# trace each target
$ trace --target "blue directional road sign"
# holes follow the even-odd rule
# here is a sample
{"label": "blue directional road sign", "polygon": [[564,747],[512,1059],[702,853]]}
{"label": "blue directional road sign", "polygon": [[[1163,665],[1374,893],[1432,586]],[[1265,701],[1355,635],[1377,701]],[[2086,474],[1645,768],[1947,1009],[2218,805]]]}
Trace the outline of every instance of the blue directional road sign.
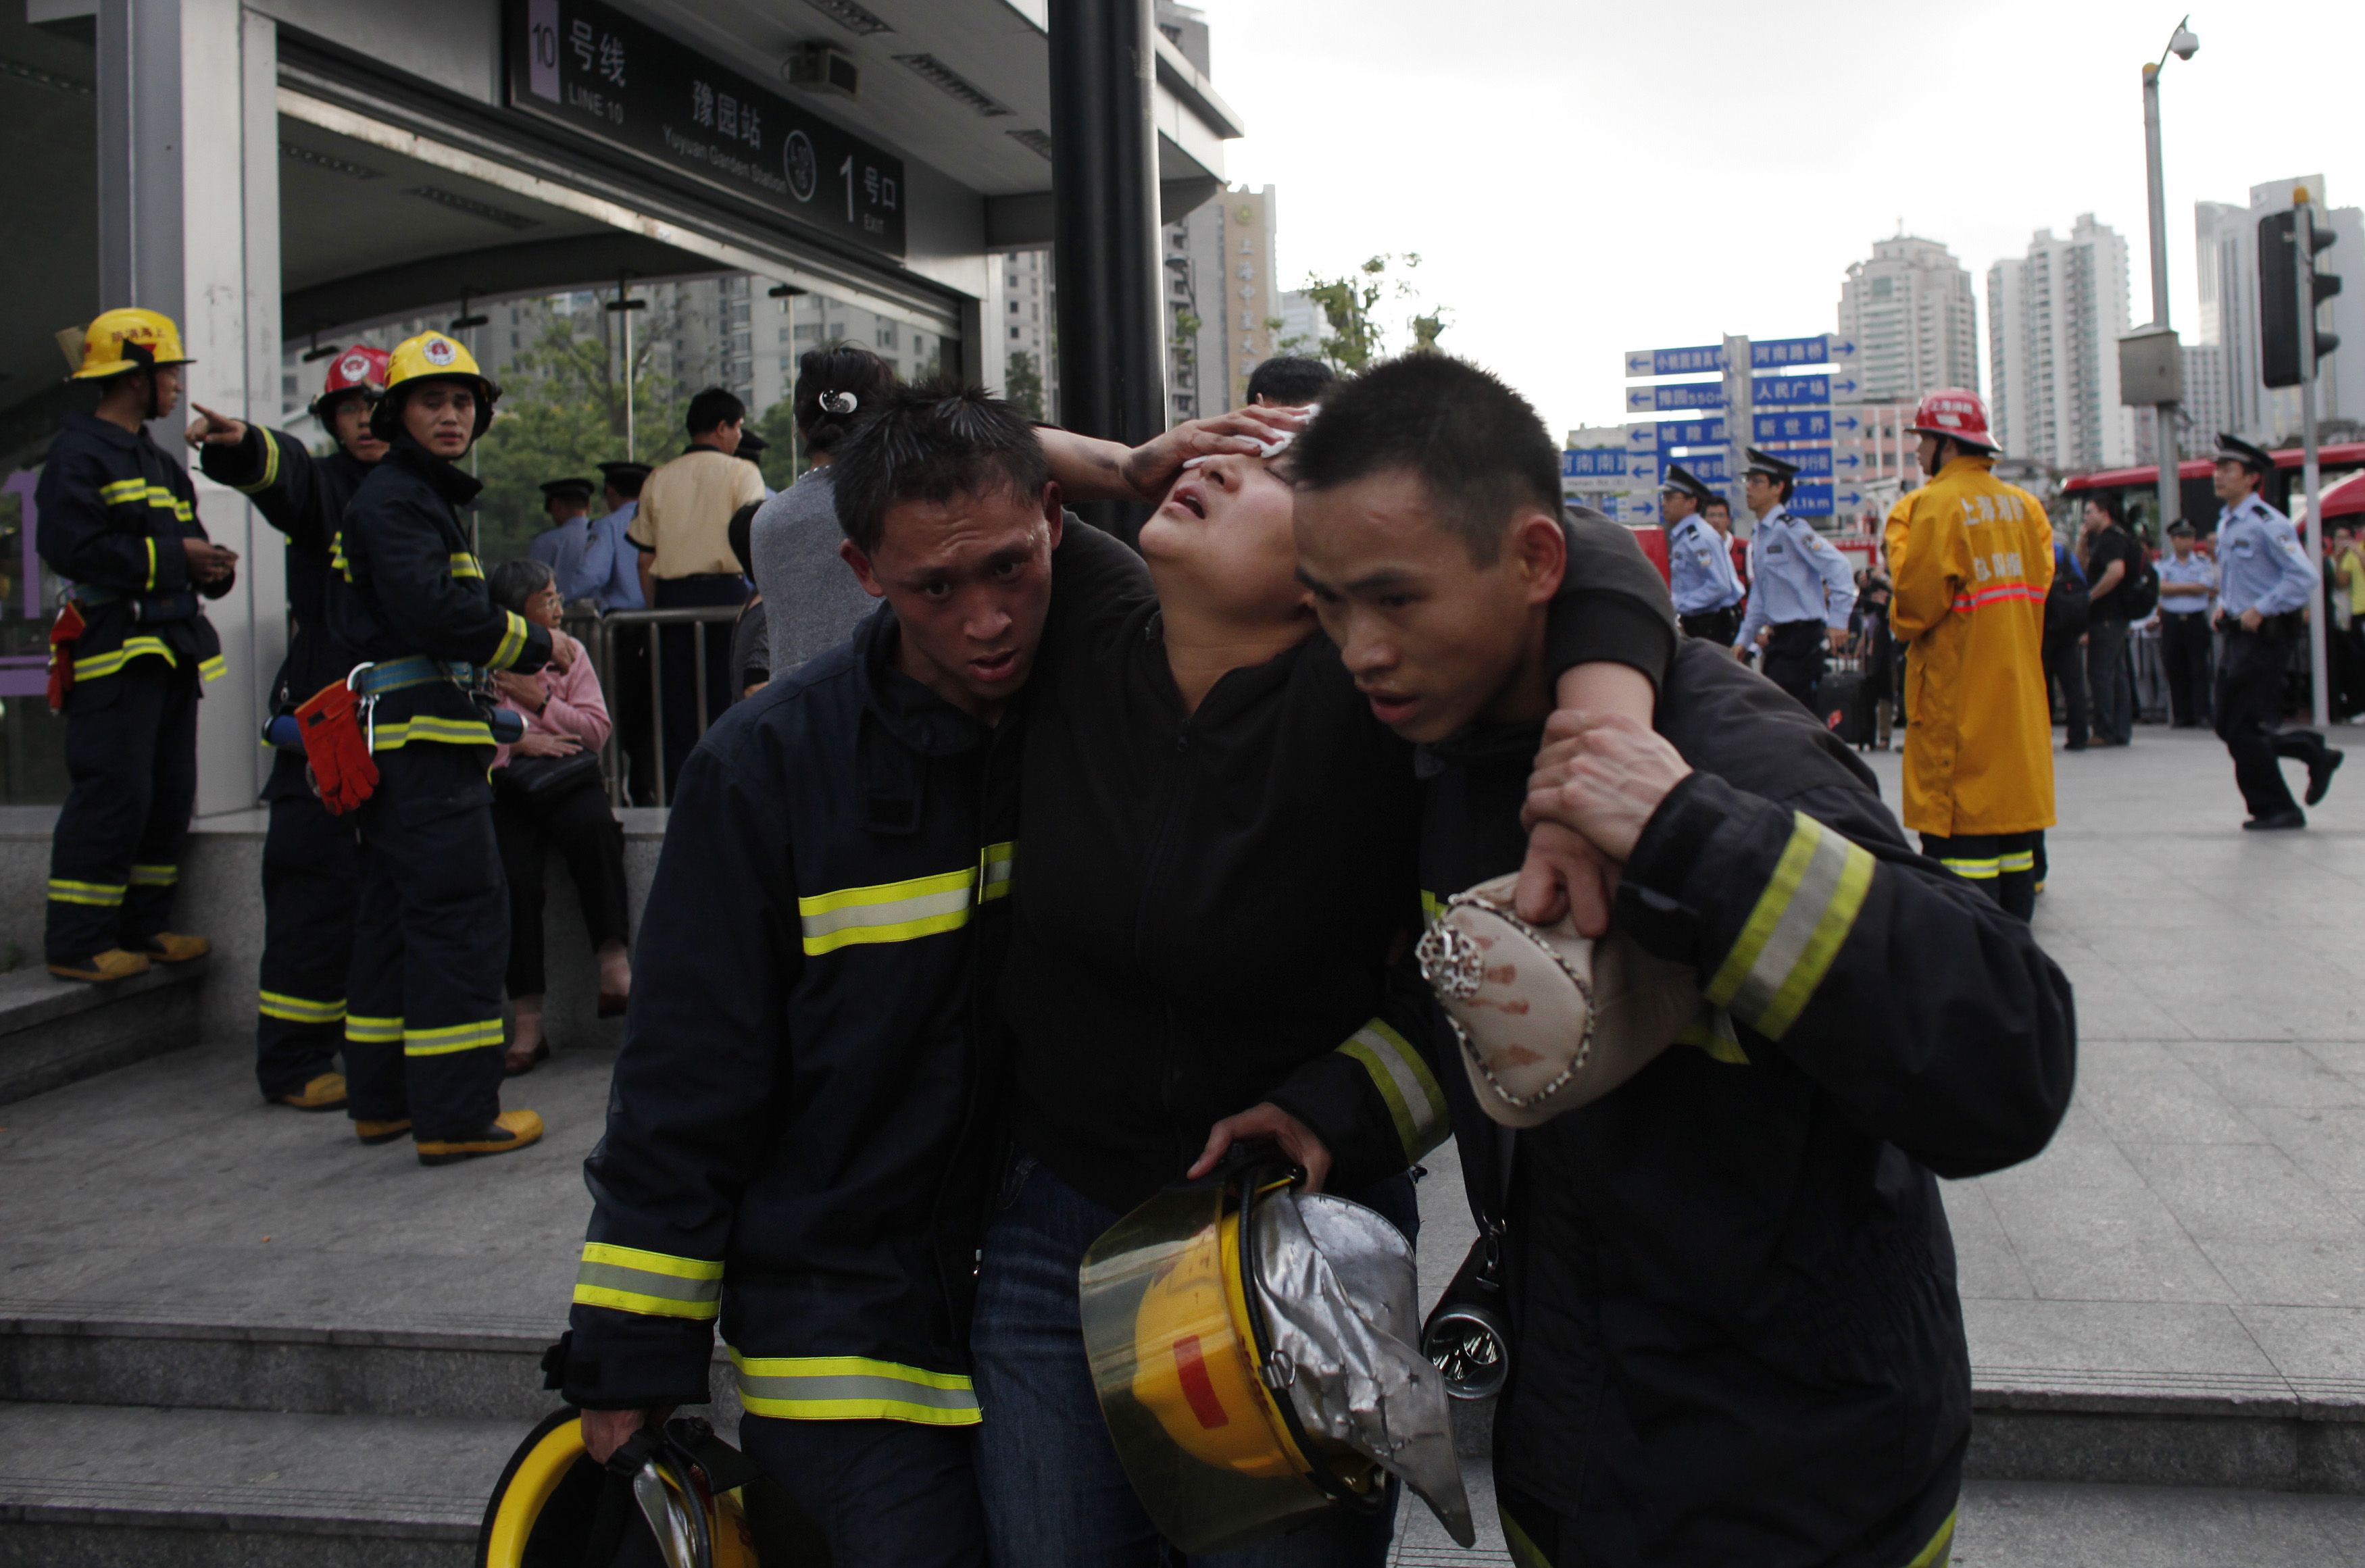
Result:
{"label": "blue directional road sign", "polygon": [[1841,510],[1852,511],[1866,503],[1866,497],[1853,485],[1801,481],[1795,485],[1791,498],[1785,505],[1795,514],[1807,517],[1833,515]]}
{"label": "blue directional road sign", "polygon": [[1752,441],[1756,443],[1832,440],[1836,435],[1851,435],[1862,427],[1862,421],[1855,413],[1824,408],[1788,409],[1776,413],[1755,413],[1752,421]]}
{"label": "blue directional road sign", "polygon": [[[1777,375],[1759,375],[1753,379],[1752,401],[1758,407],[1810,406],[1829,404],[1835,387],[1834,378],[1824,375],[1789,376]],[[1846,388],[1853,390],[1855,383],[1850,378]]]}
{"label": "blue directional road sign", "polygon": [[1722,416],[1657,421],[1637,421],[1627,426],[1627,450],[1631,453],[1665,452],[1676,448],[1722,445],[1727,440],[1726,420]]}
{"label": "blue directional road sign", "polygon": [[1695,382],[1631,386],[1627,391],[1627,406],[1630,412],[1654,412],[1696,409],[1720,409],[1726,407],[1726,394],[1721,382]]}
{"label": "blue directional road sign", "polygon": [[1730,456],[1723,451],[1706,451],[1676,455],[1661,453],[1655,458],[1656,477],[1664,483],[1670,464],[1680,465],[1696,477],[1710,484],[1723,483],[1732,476]]}
{"label": "blue directional road sign", "polygon": [[[1791,339],[1753,340],[1750,349],[1753,370],[1773,370],[1826,364],[1852,366],[1857,348],[1854,342],[1833,334],[1818,334],[1807,337]],[[1629,355],[1629,375],[1646,374],[1631,369],[1634,355]]]}
{"label": "blue directional road sign", "polygon": [[1798,447],[1793,446],[1777,454],[1783,460],[1795,465],[1801,478],[1827,480],[1833,476],[1833,450],[1829,446]]}
{"label": "blue directional road sign", "polygon": [[1628,454],[1625,450],[1615,448],[1576,449],[1563,452],[1563,478],[1624,476],[1628,472]]}
{"label": "blue directional road sign", "polygon": [[1719,372],[1724,368],[1724,350],[1721,344],[1629,352],[1625,356],[1626,375],[1629,378],[1638,378]]}
{"label": "blue directional road sign", "polygon": [[1655,494],[1629,495],[1613,498],[1606,514],[1624,524],[1657,523],[1662,521],[1658,500]]}

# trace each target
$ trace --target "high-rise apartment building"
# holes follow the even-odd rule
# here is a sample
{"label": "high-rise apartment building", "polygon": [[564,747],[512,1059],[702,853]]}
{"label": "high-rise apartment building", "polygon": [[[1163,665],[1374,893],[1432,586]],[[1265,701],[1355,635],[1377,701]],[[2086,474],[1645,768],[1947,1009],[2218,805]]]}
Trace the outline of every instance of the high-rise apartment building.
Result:
{"label": "high-rise apartment building", "polygon": [[[2317,271],[2341,274],[2344,286],[2318,319],[2348,345],[2365,345],[2365,214],[2355,207],[2326,209],[2324,178],[2312,174],[2251,186],[2247,207],[2212,202],[2195,203],[2197,272],[2201,306],[2195,338],[2221,358],[2225,428],[2257,440],[2296,435],[2302,424],[2299,388],[2267,388],[2263,383],[2259,333],[2258,225],[2260,218],[2291,208],[2294,186],[2305,185],[2317,207],[2318,224],[2328,223],[2339,240],[2317,259]],[[2346,346],[2324,362],[2319,377],[2319,419],[2365,420],[2365,353]]]}
{"label": "high-rise apartment building", "polygon": [[1220,193],[1167,230],[1171,335],[1170,395],[1177,419],[1211,414],[1244,402],[1248,379],[1257,364],[1275,353],[1282,301],[1276,277],[1277,192],[1269,186],[1261,189],[1235,188]]}
{"label": "high-rise apartment building", "polygon": [[[1052,253],[1048,248],[1007,252],[1003,259],[1002,306],[997,334],[1002,337],[1005,391],[1040,417],[1056,420],[1058,403],[1057,341]],[[1039,395],[1040,409],[1031,407]]]}
{"label": "high-rise apartment building", "polygon": [[1978,387],[1976,305],[1970,274],[1943,244],[1920,238],[1901,236],[1875,242],[1871,258],[1850,264],[1838,306],[1837,323],[1841,337],[1857,343],[1853,400],[1911,403],[1926,392],[1943,386]]}
{"label": "high-rise apartment building", "polygon": [[1987,274],[1992,421],[2006,454],[2069,471],[2124,466],[2135,460],[2134,411],[2120,405],[2117,341],[2131,326],[2127,246],[2124,239],[2090,214],[2080,215],[2065,239],[2046,229],[2034,235],[2024,258],[2000,259]]}

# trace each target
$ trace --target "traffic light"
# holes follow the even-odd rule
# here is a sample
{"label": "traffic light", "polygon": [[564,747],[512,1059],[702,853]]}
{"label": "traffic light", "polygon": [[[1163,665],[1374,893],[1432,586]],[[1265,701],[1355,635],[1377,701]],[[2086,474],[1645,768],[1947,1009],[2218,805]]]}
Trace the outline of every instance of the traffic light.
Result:
{"label": "traffic light", "polygon": [[[2294,386],[2302,382],[2301,316],[2295,233],[2305,232],[2309,241],[2309,272],[2313,287],[2308,323],[2314,322],[2314,307],[2339,292],[2342,281],[2338,275],[2314,272],[2313,258],[2336,241],[2336,232],[2314,227],[2312,209],[2303,207],[2262,217],[2259,225],[2259,263],[2261,351],[2264,385],[2270,387]],[[2337,337],[2317,330],[2315,353],[2319,361],[2338,347]]]}

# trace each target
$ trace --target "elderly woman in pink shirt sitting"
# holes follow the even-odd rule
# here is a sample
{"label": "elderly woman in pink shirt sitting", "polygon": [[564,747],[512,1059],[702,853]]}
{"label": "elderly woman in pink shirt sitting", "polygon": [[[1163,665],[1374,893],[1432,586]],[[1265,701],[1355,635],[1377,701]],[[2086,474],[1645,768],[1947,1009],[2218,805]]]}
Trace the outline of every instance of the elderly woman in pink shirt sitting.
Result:
{"label": "elderly woman in pink shirt sitting", "polygon": [[[501,706],[521,714],[525,732],[515,745],[496,750],[494,823],[509,884],[511,932],[506,980],[516,1020],[503,1065],[510,1077],[528,1071],[550,1053],[544,1029],[544,873],[545,848],[554,844],[569,865],[598,965],[600,1016],[622,1014],[630,987],[622,830],[609,805],[598,756],[612,727],[597,672],[577,644],[577,655],[564,671],[549,667],[531,675],[494,672]],[[563,606],[551,569],[539,560],[512,560],[494,566],[488,584],[496,602],[572,644],[559,626]]]}

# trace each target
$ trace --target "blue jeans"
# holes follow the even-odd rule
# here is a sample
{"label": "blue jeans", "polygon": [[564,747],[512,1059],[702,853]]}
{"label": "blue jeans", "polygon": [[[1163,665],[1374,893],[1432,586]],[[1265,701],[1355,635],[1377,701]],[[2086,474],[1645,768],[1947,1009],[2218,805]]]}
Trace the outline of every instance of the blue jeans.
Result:
{"label": "blue jeans", "polygon": [[[1161,1540],[1131,1488],[1104,1425],[1089,1372],[1081,1333],[1077,1278],[1083,1253],[1121,1215],[1078,1193],[1031,1159],[1021,1157],[1010,1172],[984,1246],[970,1339],[975,1383],[985,1416],[975,1454],[992,1558],[997,1568],[1169,1568],[1185,1560]],[[1379,1516],[1321,1515],[1284,1535],[1242,1548],[1188,1559],[1191,1568],[1384,1568],[1392,1539],[1397,1484],[1390,1480],[1388,1508]],[[1379,1210],[1410,1236],[1417,1230],[1417,1207],[1409,1178],[1399,1176],[1355,1197]]]}

